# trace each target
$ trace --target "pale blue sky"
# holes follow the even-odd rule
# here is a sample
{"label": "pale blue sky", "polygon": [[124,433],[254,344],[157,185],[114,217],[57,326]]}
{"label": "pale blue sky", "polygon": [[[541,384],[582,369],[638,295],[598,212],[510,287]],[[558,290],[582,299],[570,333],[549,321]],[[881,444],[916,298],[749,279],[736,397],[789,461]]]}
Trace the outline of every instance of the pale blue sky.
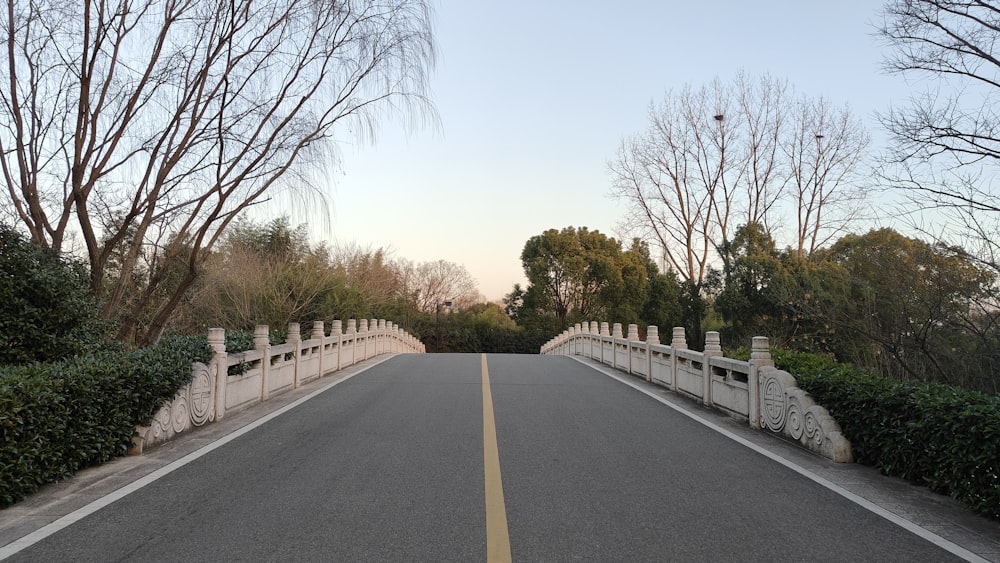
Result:
{"label": "pale blue sky", "polygon": [[877,142],[882,138],[873,112],[905,101],[910,92],[901,78],[883,75],[879,66],[885,49],[872,34],[880,3],[869,0],[813,1],[625,1],[615,2],[438,0],[435,5],[438,64],[431,81],[432,95],[440,117],[440,128],[406,132],[400,123],[386,123],[375,146],[342,146],[343,168],[332,177],[332,231],[314,228],[315,238],[391,248],[396,256],[419,262],[442,259],[464,265],[479,283],[480,291],[490,300],[498,299],[524,278],[519,259],[525,240],[550,228],[585,226],[613,236],[624,209],[610,197],[607,164],[622,138],[645,128],[649,103],[686,84],[700,86],[717,76],[728,82],[741,69],[752,77],[765,73],[788,80],[798,92],[848,105],[867,123]]}

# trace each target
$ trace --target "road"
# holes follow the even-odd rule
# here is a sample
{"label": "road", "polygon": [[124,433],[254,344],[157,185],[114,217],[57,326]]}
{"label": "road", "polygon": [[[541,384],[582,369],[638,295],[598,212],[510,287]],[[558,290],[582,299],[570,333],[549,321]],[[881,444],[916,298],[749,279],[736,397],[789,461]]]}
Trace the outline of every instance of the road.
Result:
{"label": "road", "polygon": [[951,561],[960,559],[775,461],[568,357],[460,354],[397,356],[332,388],[10,557],[8,561],[500,561],[508,554],[515,561]]}

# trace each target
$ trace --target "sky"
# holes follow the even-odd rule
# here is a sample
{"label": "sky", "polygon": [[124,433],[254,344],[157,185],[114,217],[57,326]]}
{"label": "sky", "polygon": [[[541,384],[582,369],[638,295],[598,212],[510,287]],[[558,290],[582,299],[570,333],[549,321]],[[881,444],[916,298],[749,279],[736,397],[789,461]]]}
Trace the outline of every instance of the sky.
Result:
{"label": "sky", "polygon": [[766,74],[788,81],[797,93],[825,97],[837,105],[847,104],[868,126],[877,146],[881,137],[875,113],[907,101],[911,89],[900,77],[884,75],[880,65],[888,49],[873,35],[881,3],[870,0],[827,2],[680,0],[602,2],[550,0],[512,1],[436,0],[434,21],[438,56],[429,87],[439,120],[436,126],[408,130],[401,122],[385,121],[373,145],[343,144],[339,169],[329,175],[330,226],[309,220],[315,241],[390,249],[393,256],[417,263],[441,259],[465,266],[487,300],[498,300],[517,283],[526,283],[519,257],[526,241],[550,228],[587,227],[615,237],[625,208],[611,197],[607,165],[622,139],[646,128],[648,104],[661,100],[667,91],[706,84],[717,76],[728,83],[741,69],[751,78]]}

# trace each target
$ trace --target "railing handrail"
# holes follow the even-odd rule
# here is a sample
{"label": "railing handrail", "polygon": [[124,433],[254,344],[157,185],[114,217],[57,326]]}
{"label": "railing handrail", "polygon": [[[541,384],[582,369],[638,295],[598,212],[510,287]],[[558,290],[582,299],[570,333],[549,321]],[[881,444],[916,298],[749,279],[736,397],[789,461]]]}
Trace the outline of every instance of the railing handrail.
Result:
{"label": "railing handrail", "polygon": [[[683,327],[674,327],[669,344],[659,342],[659,328],[654,325],[647,326],[647,340],[639,340],[636,324],[629,324],[626,338],[611,335],[623,334],[621,324],[615,323],[609,333],[609,323],[591,321],[574,325],[541,347],[541,354],[581,355],[631,374],[643,376],[648,382],[664,386],[673,391],[748,422],[751,427],[787,435],[820,454],[839,462],[852,461],[851,444],[843,437],[840,427],[824,408],[816,404],[808,394],[798,388],[793,375],[774,368],[767,337],[753,337],[749,362],[723,356],[718,332],[706,332],[705,350],[700,352],[688,349]],[[726,369],[727,377],[716,377],[712,368]],[[620,357],[617,343],[622,343],[627,353],[623,361]],[[607,351],[605,342],[615,344]],[[588,342],[601,344],[577,346]],[[735,378],[732,374],[746,377]]]}

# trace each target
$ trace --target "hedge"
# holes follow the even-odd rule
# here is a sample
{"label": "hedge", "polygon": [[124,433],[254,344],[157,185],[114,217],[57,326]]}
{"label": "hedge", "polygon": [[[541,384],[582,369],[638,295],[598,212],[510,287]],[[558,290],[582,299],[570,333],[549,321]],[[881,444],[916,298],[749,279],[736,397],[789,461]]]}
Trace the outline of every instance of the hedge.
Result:
{"label": "hedge", "polygon": [[876,466],[883,474],[903,478],[959,500],[975,511],[995,519],[1000,519],[1000,397],[935,383],[902,382],[866,373],[851,365],[839,364],[818,355],[776,350],[773,355],[776,366],[794,375],[799,385],[828,410],[841,426],[846,437],[851,441],[855,459],[860,463]]}
{"label": "hedge", "polygon": [[106,461],[127,453],[137,424],[148,424],[159,407],[190,381],[192,361],[207,362],[212,356],[205,337],[172,337],[155,346],[130,352],[114,351],[99,352],[51,363],[35,363],[0,368],[0,508],[15,503],[45,484],[70,477],[79,469]]}

